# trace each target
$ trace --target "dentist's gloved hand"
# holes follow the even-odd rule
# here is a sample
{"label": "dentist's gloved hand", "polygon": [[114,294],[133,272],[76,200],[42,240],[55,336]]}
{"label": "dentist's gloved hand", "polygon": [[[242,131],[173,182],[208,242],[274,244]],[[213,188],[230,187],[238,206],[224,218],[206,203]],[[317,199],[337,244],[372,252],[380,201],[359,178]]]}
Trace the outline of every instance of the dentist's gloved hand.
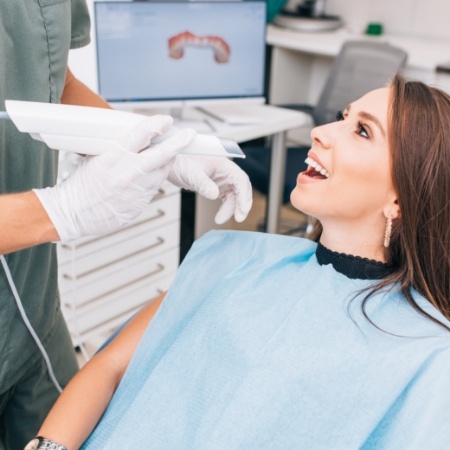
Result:
{"label": "dentist's gloved hand", "polygon": [[55,227],[62,242],[67,242],[83,236],[105,234],[113,231],[129,223],[143,211],[167,177],[169,169],[168,162],[183,148],[191,143],[196,133],[192,130],[180,131],[164,141],[144,150],[153,138],[163,133],[171,127],[173,119],[169,116],[152,116],[143,121],[128,135],[122,138],[118,147],[97,156],[86,156],[72,175],[60,184],[50,188],[34,190]]}
{"label": "dentist's gloved hand", "polygon": [[216,224],[222,224],[229,220],[233,215],[236,221],[241,222],[247,217],[252,205],[252,188],[248,175],[233,162],[223,157],[178,155],[169,163],[171,167],[167,179],[178,187],[194,191],[211,200],[221,198],[222,204],[215,217]]}

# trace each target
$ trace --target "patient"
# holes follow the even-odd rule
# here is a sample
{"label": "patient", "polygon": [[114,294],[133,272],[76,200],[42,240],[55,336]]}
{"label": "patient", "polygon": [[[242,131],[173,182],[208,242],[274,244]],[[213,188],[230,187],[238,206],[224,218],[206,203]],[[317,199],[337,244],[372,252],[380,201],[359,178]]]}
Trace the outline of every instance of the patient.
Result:
{"label": "patient", "polygon": [[344,108],[336,122],[313,129],[308,171],[301,173],[290,200],[296,208],[317,219],[311,240],[252,232],[212,231],[195,242],[168,293],[141,311],[106,348],[93,357],[66,388],[40,430],[40,434],[71,449],[209,449],[268,449],[399,450],[448,449],[450,440],[450,283],[449,279],[450,205],[450,97],[438,90],[397,76],[388,87],[373,91]]}

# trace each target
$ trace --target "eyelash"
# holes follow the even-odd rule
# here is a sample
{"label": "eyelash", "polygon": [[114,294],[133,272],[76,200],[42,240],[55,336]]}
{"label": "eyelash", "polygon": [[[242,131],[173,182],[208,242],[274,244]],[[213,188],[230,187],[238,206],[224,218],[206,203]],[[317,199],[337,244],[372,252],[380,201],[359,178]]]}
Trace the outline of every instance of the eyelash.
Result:
{"label": "eyelash", "polygon": [[[366,139],[369,138],[369,134],[361,121],[358,121],[357,126],[357,134],[361,136]],[[336,120],[339,121],[345,120],[345,117],[342,111],[340,110],[339,110],[336,115]],[[364,135],[362,134],[363,132],[364,134]]]}

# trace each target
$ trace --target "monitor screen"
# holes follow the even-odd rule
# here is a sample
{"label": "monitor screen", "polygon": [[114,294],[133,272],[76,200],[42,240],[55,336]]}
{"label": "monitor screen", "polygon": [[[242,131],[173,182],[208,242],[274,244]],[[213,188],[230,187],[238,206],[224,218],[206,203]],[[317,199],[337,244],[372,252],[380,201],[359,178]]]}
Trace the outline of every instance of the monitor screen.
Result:
{"label": "monitor screen", "polygon": [[253,98],[264,97],[266,12],[266,1],[97,1],[94,5],[97,51],[98,86],[100,95],[110,102],[147,102],[151,101]]}

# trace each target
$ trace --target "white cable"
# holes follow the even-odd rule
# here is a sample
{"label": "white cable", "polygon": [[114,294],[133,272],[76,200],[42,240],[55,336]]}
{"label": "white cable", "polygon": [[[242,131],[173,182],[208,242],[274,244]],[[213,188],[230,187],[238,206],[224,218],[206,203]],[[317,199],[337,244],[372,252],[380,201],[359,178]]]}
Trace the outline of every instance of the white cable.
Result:
{"label": "white cable", "polygon": [[36,343],[44,359],[47,366],[48,372],[51,379],[57,390],[61,393],[62,389],[56,378],[54,374],[53,368],[48,355],[44,347],[32,326],[28,318],[24,309],[18,293],[8,266],[6,260],[3,255],[0,255],[1,262],[8,280],[10,287],[16,302],[18,308],[22,318],[26,326]]}

